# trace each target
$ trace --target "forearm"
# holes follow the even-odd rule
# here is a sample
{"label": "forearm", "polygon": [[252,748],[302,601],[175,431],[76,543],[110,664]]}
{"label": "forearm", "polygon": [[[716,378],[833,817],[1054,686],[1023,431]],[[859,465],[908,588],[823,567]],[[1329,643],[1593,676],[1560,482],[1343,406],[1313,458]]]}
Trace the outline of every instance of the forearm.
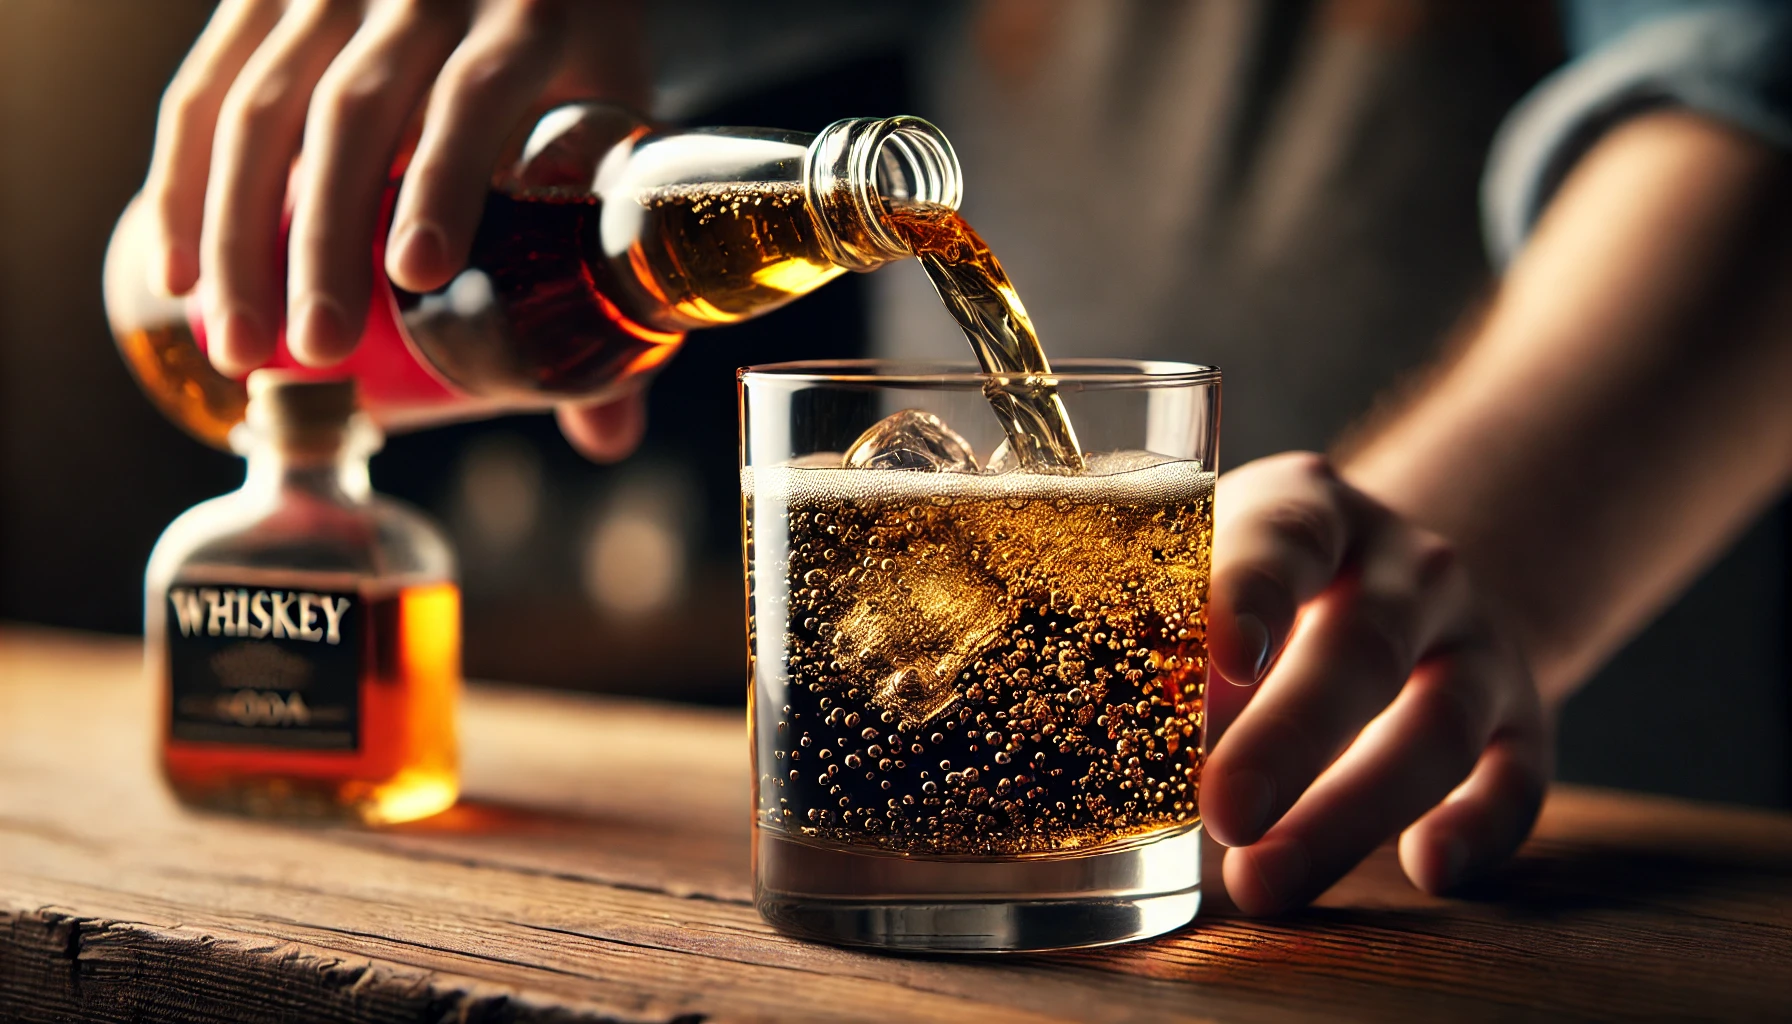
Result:
{"label": "forearm", "polygon": [[1616,130],[1583,159],[1556,197],[1473,338],[1447,371],[1345,462],[1345,476],[1389,506],[1452,539],[1518,635],[1546,698],[1561,699],[1680,589],[1792,477],[1792,199],[1792,163],[1762,144],[1692,116],[1664,113],[1642,117]]}

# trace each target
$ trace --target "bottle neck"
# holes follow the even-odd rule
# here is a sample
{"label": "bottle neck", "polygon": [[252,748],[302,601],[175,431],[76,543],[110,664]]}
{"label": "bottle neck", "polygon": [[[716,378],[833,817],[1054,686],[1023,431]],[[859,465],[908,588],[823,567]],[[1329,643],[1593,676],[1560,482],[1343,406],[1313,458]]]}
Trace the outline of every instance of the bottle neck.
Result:
{"label": "bottle neck", "polygon": [[881,119],[859,118],[837,121],[817,135],[805,154],[803,170],[805,196],[826,256],[837,265],[862,272],[914,255],[911,247],[888,223],[893,206],[912,203],[941,205],[956,209],[962,199],[962,175],[949,140],[934,125],[918,117],[901,116]]}
{"label": "bottle neck", "polygon": [[[242,490],[245,495],[270,502],[301,495],[335,504],[352,505],[367,503],[373,495],[369,472],[369,457],[380,448],[381,434],[362,416],[358,416],[332,438],[312,436],[293,439],[270,432],[249,435],[246,446],[247,473]],[[248,431],[247,424],[238,431]]]}

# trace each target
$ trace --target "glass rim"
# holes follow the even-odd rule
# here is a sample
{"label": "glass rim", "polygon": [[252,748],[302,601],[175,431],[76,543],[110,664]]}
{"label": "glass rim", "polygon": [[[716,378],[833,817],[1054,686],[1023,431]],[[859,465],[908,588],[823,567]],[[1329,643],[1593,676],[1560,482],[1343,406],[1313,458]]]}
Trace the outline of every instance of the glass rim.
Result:
{"label": "glass rim", "polygon": [[804,360],[751,365],[737,369],[737,380],[744,384],[830,384],[891,387],[955,387],[980,388],[989,383],[1002,384],[1019,379],[1041,380],[1054,385],[1121,387],[1181,387],[1220,384],[1222,375],[1218,367],[1181,361],[1103,358],[1069,358],[1056,360],[1050,374],[987,373],[973,362],[868,359]]}

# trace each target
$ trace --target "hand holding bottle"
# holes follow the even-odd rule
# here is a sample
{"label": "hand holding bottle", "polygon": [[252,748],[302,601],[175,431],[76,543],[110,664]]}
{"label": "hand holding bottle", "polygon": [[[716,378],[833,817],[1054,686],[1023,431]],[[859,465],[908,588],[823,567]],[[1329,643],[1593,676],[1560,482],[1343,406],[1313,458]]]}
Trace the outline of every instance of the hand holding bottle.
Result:
{"label": "hand holding bottle", "polygon": [[[224,0],[165,93],[142,206],[159,240],[159,259],[150,260],[151,287],[176,296],[199,287],[207,325],[213,325],[208,352],[221,371],[237,376],[269,360],[284,319],[293,356],[305,365],[331,366],[353,351],[370,301],[374,236],[391,170],[405,148],[413,149],[385,249],[385,270],[400,287],[422,292],[444,285],[466,260],[493,168],[509,135],[530,113],[571,97],[608,97],[642,105],[646,79],[640,56],[638,5],[630,1],[372,0]],[[633,448],[643,427],[642,400],[635,394],[603,405],[561,409],[568,438],[594,458],[618,458]],[[289,197],[291,222],[286,254],[279,251]]]}

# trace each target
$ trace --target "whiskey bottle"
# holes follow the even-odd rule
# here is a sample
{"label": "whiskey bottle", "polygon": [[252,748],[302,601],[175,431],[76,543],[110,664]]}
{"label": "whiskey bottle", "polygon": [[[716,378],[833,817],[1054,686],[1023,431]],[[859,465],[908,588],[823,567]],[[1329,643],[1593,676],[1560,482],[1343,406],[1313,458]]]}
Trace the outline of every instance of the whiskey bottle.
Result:
{"label": "whiskey bottle", "polygon": [[161,698],[161,768],[175,795],[187,804],[264,816],[357,820],[375,825],[421,818],[451,806],[459,792],[455,714],[460,682],[460,615],[453,554],[442,533],[422,514],[371,491],[367,460],[382,442],[378,429],[357,409],[353,382],[302,380],[282,371],[261,370],[248,376],[246,422],[236,428],[248,471],[241,489],[200,504],[173,520],[156,545],[146,572],[146,665]]}
{"label": "whiskey bottle", "polygon": [[[358,349],[323,375],[357,379],[364,409],[382,429],[395,430],[606,396],[634,384],[670,358],[691,329],[733,323],[777,308],[849,270],[864,271],[915,255],[904,235],[888,222],[892,207],[917,204],[957,208],[961,194],[960,169],[948,141],[932,124],[910,116],[840,120],[816,135],[771,129],[715,128],[661,131],[616,106],[588,103],[556,108],[534,125],[514,162],[494,176],[467,267],[436,293],[405,293],[385,278],[380,248],[372,254],[373,298]],[[147,282],[155,246],[138,201],[119,220],[108,251],[104,285],[108,315],[123,358],[151,399],[170,418],[201,439],[223,448],[247,401],[243,383],[217,373],[205,355],[206,329],[195,298],[156,296]],[[270,366],[299,370],[282,337]]]}

